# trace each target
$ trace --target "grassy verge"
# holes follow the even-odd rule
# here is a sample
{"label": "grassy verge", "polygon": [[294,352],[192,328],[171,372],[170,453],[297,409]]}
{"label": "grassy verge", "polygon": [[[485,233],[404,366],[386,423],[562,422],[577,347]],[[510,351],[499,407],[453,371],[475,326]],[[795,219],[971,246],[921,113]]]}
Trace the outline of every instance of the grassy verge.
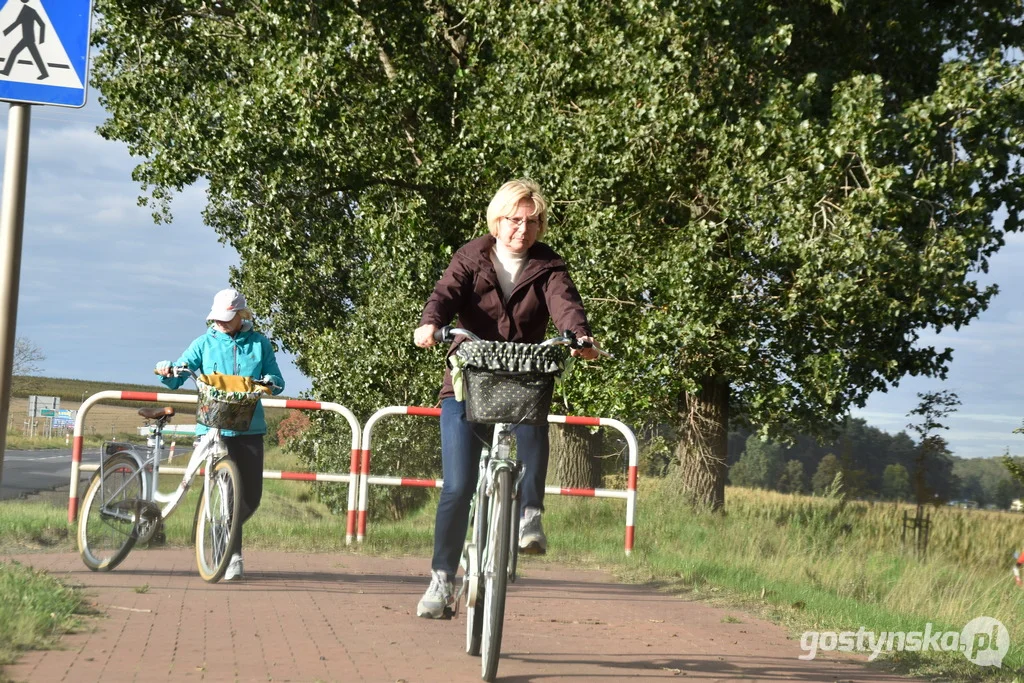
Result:
{"label": "grassy verge", "polygon": [[[545,526],[552,544],[547,557],[523,559],[526,571],[534,563],[555,563],[608,570],[629,582],[654,582],[665,590],[694,594],[715,602],[748,609],[786,626],[796,638],[804,631],[923,631],[930,622],[933,630],[958,632],[971,620],[982,615],[999,619],[1011,633],[1010,647],[1001,669],[977,667],[959,653],[897,653],[886,658],[901,671],[959,681],[1014,679],[1024,668],[1024,644],[1016,640],[1024,630],[1024,592],[1015,588],[1009,577],[1009,551],[1018,517],[973,511],[935,511],[930,557],[923,562],[903,552],[898,535],[902,511],[891,505],[875,505],[728,489],[726,515],[694,515],[681,505],[671,480],[642,481],[636,524],[638,542],[631,558],[624,555],[624,501],[548,497]],[[369,525],[366,542],[358,548],[345,547],[345,520],[315,500],[309,483],[266,480],[262,508],[246,527],[246,547],[308,552],[360,552],[373,554],[430,556],[436,492],[425,507],[400,521],[380,521]],[[31,549],[74,549],[63,509],[39,502],[0,503],[0,548],[9,551]],[[167,540],[172,545],[189,545],[196,491],[167,522]],[[292,457],[270,450],[267,469],[296,470]]]}
{"label": "grassy verge", "polygon": [[60,582],[44,573],[14,562],[0,562],[0,616],[0,665],[13,663],[21,651],[44,648],[53,644],[60,635],[74,628],[78,622],[78,615],[85,613],[85,604],[81,595],[77,590],[63,586]]}
{"label": "grassy verge", "polygon": [[[71,448],[71,441],[63,436],[49,438],[41,437],[32,437],[14,434],[8,434],[6,441],[7,450],[38,450],[67,449]],[[87,447],[99,447],[105,439],[99,435],[86,435],[83,440],[83,445]],[[116,435],[116,439],[121,441],[132,440],[139,441],[140,437],[136,434],[125,434]]]}

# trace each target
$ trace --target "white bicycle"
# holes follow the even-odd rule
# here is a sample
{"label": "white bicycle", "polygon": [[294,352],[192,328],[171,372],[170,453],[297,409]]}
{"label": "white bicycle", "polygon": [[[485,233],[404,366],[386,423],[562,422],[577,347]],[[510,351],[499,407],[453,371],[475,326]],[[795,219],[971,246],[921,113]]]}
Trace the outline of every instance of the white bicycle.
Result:
{"label": "white bicycle", "polygon": [[[197,505],[193,526],[197,566],[201,577],[209,583],[222,579],[230,561],[231,551],[240,533],[241,479],[236,464],[227,457],[228,451],[220,435],[220,427],[229,428],[224,420],[232,421],[230,428],[238,429],[240,413],[246,427],[264,390],[252,391],[223,410],[218,410],[217,401],[200,377],[186,367],[174,367],[174,375],[189,374],[200,390],[200,409],[196,418],[211,428],[197,442],[180,484],[171,494],[158,491],[159,470],[163,447],[162,429],[175,413],[174,407],[142,408],[138,412],[142,416],[155,422],[148,452],[141,452],[130,444],[114,444],[107,450],[84,495],[79,517],[77,535],[79,552],[85,565],[94,571],[108,571],[117,567],[137,544],[149,542],[165,518],[171,515],[185,497],[197,475],[202,474],[203,490]],[[254,381],[251,383],[270,389],[274,387]]]}

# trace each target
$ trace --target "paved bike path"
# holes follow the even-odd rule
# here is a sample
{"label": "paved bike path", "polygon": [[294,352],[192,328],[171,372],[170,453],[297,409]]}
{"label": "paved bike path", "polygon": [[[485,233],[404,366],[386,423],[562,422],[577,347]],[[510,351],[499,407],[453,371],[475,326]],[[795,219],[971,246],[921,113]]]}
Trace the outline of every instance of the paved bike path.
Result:
{"label": "paved bike path", "polygon": [[[14,681],[326,681],[422,682],[480,680],[480,659],[464,654],[465,620],[432,621],[415,618],[415,605],[426,585],[424,558],[383,558],[352,554],[311,554],[247,551],[245,582],[206,585],[197,575],[192,550],[136,550],[112,573],[92,573],[74,553],[7,556],[83,587],[104,616],[89,620],[80,632],[64,636],[60,650],[28,652],[4,672]],[[669,595],[648,586],[619,584],[603,572],[571,570],[522,561],[523,576],[510,588],[498,680],[511,682],[646,679],[717,681],[906,681],[865,667],[859,658],[800,660],[801,648],[782,628],[739,612]]]}

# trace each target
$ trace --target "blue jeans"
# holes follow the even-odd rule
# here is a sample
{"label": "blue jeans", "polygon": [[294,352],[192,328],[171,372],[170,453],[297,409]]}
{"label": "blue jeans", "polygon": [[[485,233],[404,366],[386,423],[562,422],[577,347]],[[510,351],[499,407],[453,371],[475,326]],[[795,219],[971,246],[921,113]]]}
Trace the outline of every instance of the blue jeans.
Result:
{"label": "blue jeans", "polygon": [[[478,481],[481,448],[491,445],[493,426],[466,421],[464,403],[448,397],[441,402],[441,440],[443,475],[443,484],[436,515],[432,570],[446,571],[451,578],[456,574],[469,523],[469,506]],[[525,466],[525,472],[520,488],[520,511],[528,507],[543,509],[544,490],[549,458],[548,424],[540,425],[519,425],[511,428],[516,440],[517,459]]]}

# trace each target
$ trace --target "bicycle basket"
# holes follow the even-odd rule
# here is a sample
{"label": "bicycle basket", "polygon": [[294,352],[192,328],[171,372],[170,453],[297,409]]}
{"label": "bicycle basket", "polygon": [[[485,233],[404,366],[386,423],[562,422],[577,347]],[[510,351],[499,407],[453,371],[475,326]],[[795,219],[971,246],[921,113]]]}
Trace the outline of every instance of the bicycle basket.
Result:
{"label": "bicycle basket", "polygon": [[210,427],[240,432],[248,430],[257,405],[262,397],[266,395],[266,390],[253,382],[251,378],[217,373],[209,375],[200,375],[196,380],[198,392],[197,422]]}
{"label": "bicycle basket", "polygon": [[564,370],[567,353],[564,347],[516,343],[511,342],[467,341],[459,346],[454,355],[453,365],[461,368],[467,420],[480,423],[546,424],[556,379]]}

